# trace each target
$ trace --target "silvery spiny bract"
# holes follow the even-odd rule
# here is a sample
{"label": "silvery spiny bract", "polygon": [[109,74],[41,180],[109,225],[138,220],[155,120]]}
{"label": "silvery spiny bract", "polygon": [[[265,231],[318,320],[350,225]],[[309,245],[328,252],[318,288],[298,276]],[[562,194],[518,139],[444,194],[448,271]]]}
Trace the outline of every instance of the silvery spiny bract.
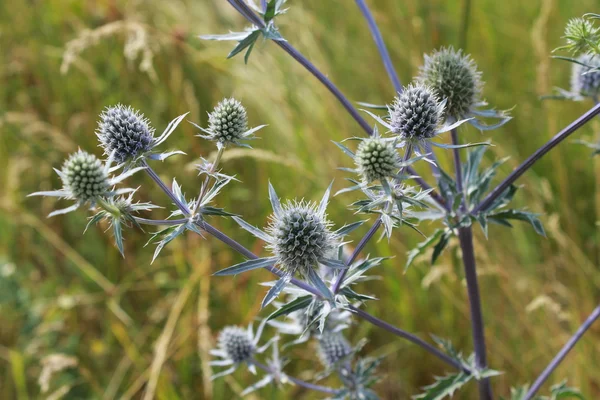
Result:
{"label": "silvery spiny bract", "polygon": [[585,53],[577,58],[578,63],[573,63],[571,75],[571,93],[576,96],[591,97],[595,97],[599,95],[600,91],[600,70],[590,70],[600,68],[600,55],[589,54]]}
{"label": "silvery spiny bract", "polygon": [[236,326],[229,326],[224,328],[219,335],[218,339],[217,348],[210,351],[211,355],[219,357],[220,360],[211,361],[209,365],[216,366],[231,366],[230,368],[212,376],[213,379],[227,375],[235,371],[238,366],[243,363],[247,363],[249,369],[254,373],[256,373],[254,365],[250,362],[256,354],[262,354],[277,338],[270,339],[265,345],[258,347],[258,343],[266,322],[262,320],[255,335],[250,324],[246,329]]}
{"label": "silvery spiny bract", "polygon": [[100,199],[131,192],[134,189],[126,189],[112,190],[112,187],[126,178],[143,168],[135,168],[128,171],[115,177],[108,176],[115,168],[110,168],[111,158],[104,164],[95,156],[79,149],[78,151],[70,155],[63,165],[61,170],[54,169],[62,180],[63,188],[59,190],[51,191],[43,191],[30,194],[29,196],[44,196],[61,197],[67,199],[76,201],[76,204],[70,207],[52,212],[49,216],[59,215],[73,211],[85,203],[90,203],[93,207]]}
{"label": "silvery spiny bract", "polygon": [[196,135],[205,139],[215,141],[219,147],[225,147],[231,144],[246,147],[251,147],[246,144],[242,143],[242,140],[254,139],[253,134],[265,125],[262,125],[248,130],[248,119],[246,110],[239,100],[232,98],[227,98],[220,101],[209,115],[209,128],[205,129],[193,123],[191,123],[207,135]]}
{"label": "silvery spiny bract", "polygon": [[349,343],[345,338],[341,332],[326,332],[318,338],[318,355],[325,367],[330,368],[334,366],[342,361],[346,360],[348,356],[352,354],[352,348]]}
{"label": "silvery spiny bract", "polygon": [[462,53],[462,49],[457,51],[450,47],[441,49],[429,55],[425,55],[424,65],[420,69],[420,73],[418,77],[419,82],[429,86],[436,92],[441,99],[447,99],[446,115],[458,120],[468,115],[471,109],[481,101],[481,93],[483,84],[481,80],[481,72],[477,71],[477,66],[471,57]]}
{"label": "silvery spiny bract", "polygon": [[408,141],[418,141],[432,138],[436,136],[438,128],[443,122],[444,104],[440,102],[434,91],[428,86],[420,84],[409,84],[396,98],[389,110],[390,114],[390,123],[392,128],[392,132],[397,135],[403,140]]}
{"label": "silvery spiny bract", "polygon": [[153,159],[163,160],[172,155],[184,153],[178,151],[160,154],[151,154],[153,150],[167,139],[187,113],[173,120],[159,137],[154,137],[154,129],[150,125],[149,121],[143,114],[131,107],[119,104],[108,107],[101,113],[96,134],[104,151],[107,156],[112,156],[117,163],[133,163],[146,156]]}
{"label": "silvery spiny bract", "polygon": [[354,160],[357,167],[358,172],[364,183],[370,183],[374,181],[394,176],[400,167],[401,160],[396,150],[394,145],[391,141],[378,137],[373,137],[362,140],[358,146]]}
{"label": "silvery spiny bract", "polygon": [[267,243],[267,248],[273,253],[272,257],[249,260],[217,272],[216,275],[231,275],[259,268],[269,267],[276,265],[282,269],[282,274],[280,278],[268,292],[262,303],[263,307],[275,299],[297,273],[306,279],[326,298],[332,300],[333,296],[329,289],[319,274],[319,264],[332,268],[341,269],[348,268],[345,264],[336,258],[337,250],[340,244],[340,239],[346,227],[334,232],[331,231],[331,224],[326,217],[326,212],[331,186],[327,189],[319,204],[302,201],[289,201],[282,205],[272,185],[269,183],[269,198],[273,209],[273,213],[270,218],[270,222],[264,232],[237,217],[233,217],[241,227]]}

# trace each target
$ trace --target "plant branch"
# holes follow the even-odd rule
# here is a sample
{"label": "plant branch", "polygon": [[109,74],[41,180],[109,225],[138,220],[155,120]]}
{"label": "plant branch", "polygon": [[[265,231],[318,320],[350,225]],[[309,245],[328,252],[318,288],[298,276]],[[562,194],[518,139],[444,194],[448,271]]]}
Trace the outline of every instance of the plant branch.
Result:
{"label": "plant branch", "polygon": [[[349,267],[356,259],[360,253],[382,224],[382,220],[379,216],[374,224],[360,241],[354,250],[350,257],[345,264]],[[349,269],[348,267],[341,272],[332,289],[333,293],[336,294],[338,293],[343,282]]]}
{"label": "plant branch", "polygon": [[191,216],[191,212],[188,207],[184,204],[177,198],[173,192],[161,179],[154,171],[144,159],[140,164],[145,167],[145,170],[152,179],[160,186],[164,193],[168,195],[168,196],[182,212],[186,217]]}
{"label": "plant branch", "polygon": [[554,358],[533,384],[524,398],[524,400],[530,400],[540,388],[547,379],[563,360],[570,351],[590,327],[600,316],[600,305],[599,305],[579,328]]}
{"label": "plant branch", "polygon": [[378,26],[369,8],[364,0],[355,0],[357,5],[362,13],[367,22],[372,36],[378,49],[388,75],[393,85],[396,92],[398,93],[402,92],[403,88],[398,76],[394,68],[388,51]]}
{"label": "plant branch", "polygon": [[597,104],[556,135],[536,151],[507,177],[494,189],[492,190],[480,204],[475,207],[472,214],[477,214],[482,211],[484,211],[513,183],[537,161],[557,145],[588,122],[597,115],[600,114],[600,104]]}
{"label": "plant branch", "polygon": [[[463,198],[461,206],[464,210],[466,200],[463,181],[462,167],[461,162],[460,153],[458,148],[454,148],[453,151],[455,169],[457,188],[458,191],[462,194]],[[457,129],[453,129],[451,132],[451,136],[453,145],[457,146],[459,143]]]}
{"label": "plant branch", "polygon": [[275,376],[282,375],[279,379],[284,378],[297,385],[308,389],[330,394],[335,394],[339,393],[339,390],[319,385],[313,384],[297,378],[292,377],[288,375],[277,371],[273,371],[269,366],[265,365],[254,359],[253,358],[250,362],[257,367],[265,371],[269,374]]}
{"label": "plant branch", "polygon": [[[470,307],[471,319],[475,356],[476,367],[481,370],[487,367],[485,338],[484,331],[484,325],[481,307],[481,302],[476,271],[476,261],[475,261],[471,226],[459,228],[459,237],[462,253]],[[489,378],[478,380],[481,400],[490,400],[493,398]]]}
{"label": "plant branch", "polygon": [[403,338],[419,346],[448,364],[469,374],[472,372],[459,362],[418,337],[412,334],[394,326],[352,305],[349,305],[349,310],[372,324],[381,328],[395,335]]}
{"label": "plant branch", "polygon": [[[314,76],[333,94],[346,110],[369,136],[373,135],[373,130],[369,123],[362,117],[358,111],[352,104],[334,84],[305,57],[287,41],[277,40],[275,43],[297,61]],[[228,2],[250,22],[261,28],[265,27],[264,23],[242,0],[228,0]],[[407,166],[407,171],[412,175],[417,177],[413,179],[425,190],[431,189],[431,186],[426,183],[416,172],[413,168]],[[445,208],[448,209],[443,199],[440,195],[432,191],[430,195],[435,201]]]}

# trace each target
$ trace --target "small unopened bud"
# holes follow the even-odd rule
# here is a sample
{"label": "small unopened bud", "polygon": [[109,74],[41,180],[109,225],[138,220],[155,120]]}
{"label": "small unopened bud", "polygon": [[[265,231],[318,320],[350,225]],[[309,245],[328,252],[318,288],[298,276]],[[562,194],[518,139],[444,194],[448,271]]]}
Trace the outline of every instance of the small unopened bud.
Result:
{"label": "small unopened bud", "polygon": [[65,162],[61,171],[64,185],[71,193],[73,197],[81,202],[91,201],[105,194],[109,188],[109,179],[106,171],[101,161],[93,155],[80,150],[72,154]]}
{"label": "small unopened bud", "polygon": [[210,132],[212,140],[217,141],[224,145],[235,143],[236,144],[244,138],[244,134],[248,129],[248,122],[246,110],[240,102],[232,97],[221,101],[209,115],[209,126],[208,131]]}
{"label": "small unopened bud", "polygon": [[352,350],[351,346],[341,332],[326,332],[319,339],[318,345],[319,355],[320,358],[325,367],[331,367],[351,354]]}
{"label": "small unopened bud", "polygon": [[366,183],[370,183],[376,180],[389,177],[398,172],[400,162],[400,158],[392,143],[380,138],[370,138],[363,140],[359,145],[355,157],[355,163],[361,176]]}
{"label": "small unopened bud", "polygon": [[218,340],[218,345],[226,354],[230,360],[236,363],[240,363],[248,360],[253,357],[256,351],[256,348],[247,330],[236,326],[228,326],[221,331]]}
{"label": "small unopened bud", "polygon": [[443,108],[433,90],[426,86],[419,84],[415,85],[408,85],[400,95],[395,100],[390,110],[390,120],[393,132],[398,135],[404,140],[421,140],[433,138],[436,134],[439,125],[441,124],[443,115]]}

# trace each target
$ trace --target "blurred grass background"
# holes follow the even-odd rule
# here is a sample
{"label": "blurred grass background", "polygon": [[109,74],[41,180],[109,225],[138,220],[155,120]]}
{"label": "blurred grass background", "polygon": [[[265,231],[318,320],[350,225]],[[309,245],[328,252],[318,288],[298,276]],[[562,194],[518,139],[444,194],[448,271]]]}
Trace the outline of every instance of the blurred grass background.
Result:
{"label": "blurred grass background", "polygon": [[[256,378],[243,371],[211,383],[208,352],[219,329],[228,324],[247,324],[257,316],[265,289],[257,284],[272,277],[261,271],[233,278],[211,278],[210,273],[241,259],[216,241],[188,234],[169,245],[151,266],[152,248],[142,248],[148,237],[136,230],[126,231],[126,259],[122,259],[100,225],[83,234],[87,214],[83,210],[49,220],[44,216],[59,205],[52,199],[26,198],[27,193],[56,187],[59,181],[51,169],[78,147],[100,154],[94,133],[97,116],[104,107],[119,102],[141,109],[160,132],[175,117],[190,110],[189,119],[205,126],[208,112],[223,96],[238,96],[248,108],[251,125],[268,124],[252,152],[233,150],[225,157],[224,170],[242,179],[218,198],[218,204],[261,227],[270,211],[265,190],[269,178],[283,197],[319,198],[332,178],[337,190],[345,184],[337,166],[349,166],[347,158],[329,142],[364,133],[317,81],[273,44],[258,45],[247,66],[241,58],[225,60],[232,43],[201,42],[196,35],[240,30],[246,25],[224,1],[26,0],[0,3],[0,395],[0,399],[57,398],[82,399],[140,398],[150,381],[159,399],[231,399]],[[598,216],[600,202],[597,173],[600,166],[583,146],[566,143],[548,155],[520,180],[524,187],[516,202],[542,214],[548,238],[538,237],[529,226],[516,225],[512,231],[492,226],[488,241],[477,230],[476,247],[491,366],[506,373],[492,381],[496,392],[507,396],[510,387],[533,381],[600,299]],[[480,66],[486,81],[485,97],[496,108],[514,107],[514,121],[489,135],[495,144],[487,159],[512,156],[501,172],[506,174],[544,142],[588,108],[591,104],[539,101],[539,96],[568,85],[569,65],[549,58],[551,49],[558,46],[567,19],[597,10],[596,0],[473,0],[468,14],[465,1],[369,0],[403,83],[408,82],[421,64],[423,53],[444,45],[465,45]],[[432,267],[423,259],[403,275],[404,253],[421,240],[410,230],[398,229],[389,244],[384,241],[368,246],[372,255],[398,255],[377,271],[385,277],[363,289],[382,299],[367,306],[372,313],[426,338],[429,332],[447,338],[468,354],[472,346],[466,294],[457,243]],[[290,1],[291,11],[279,20],[283,35],[332,79],[353,101],[390,102],[394,94],[364,22],[354,2]],[[386,356],[381,372],[387,377],[376,388],[384,399],[405,399],[449,369],[422,350],[362,322],[351,329],[351,339],[370,338],[365,351]],[[600,326],[593,327],[552,377],[553,384],[566,378],[590,399],[600,398]],[[215,149],[196,137],[191,125],[183,124],[167,143],[166,149],[182,149],[188,154],[155,166],[166,181],[176,175],[188,193],[195,193],[200,185],[192,164],[200,156],[209,157]],[[301,347],[292,350],[289,372],[308,379],[314,366],[313,352]],[[141,186],[137,196],[165,206],[167,198],[141,173],[129,185]],[[330,218],[338,225],[356,218],[345,210],[352,196],[339,196],[330,203]],[[320,398],[299,388],[259,391],[253,398]],[[262,245],[226,220],[214,220],[218,226],[259,253]],[[578,132],[578,137],[593,138],[600,121],[595,121]],[[465,141],[481,140],[481,134],[470,127],[461,131]],[[474,384],[455,398],[476,399]],[[445,167],[452,169],[448,159],[439,153]]]}

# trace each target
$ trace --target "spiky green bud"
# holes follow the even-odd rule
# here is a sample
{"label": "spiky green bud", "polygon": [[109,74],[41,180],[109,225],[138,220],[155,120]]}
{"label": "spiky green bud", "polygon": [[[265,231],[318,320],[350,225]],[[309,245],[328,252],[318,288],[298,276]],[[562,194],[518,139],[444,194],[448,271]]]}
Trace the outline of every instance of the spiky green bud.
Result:
{"label": "spiky green bud", "polygon": [[356,152],[354,160],[360,175],[366,183],[370,183],[376,180],[392,176],[399,171],[400,158],[392,143],[381,138],[369,138],[364,140],[360,143]]}
{"label": "spiky green bud", "polygon": [[149,122],[141,113],[129,106],[119,105],[108,107],[102,112],[96,133],[102,147],[107,155],[113,154],[114,160],[119,163],[130,161],[151,150],[154,138],[154,129],[150,127]]}
{"label": "spiky green bud", "polygon": [[232,97],[221,101],[209,115],[209,126],[208,130],[212,139],[224,145],[233,144],[237,144],[240,140],[244,139],[244,134],[248,129],[248,122],[246,110],[240,102]]}
{"label": "spiky green bud", "polygon": [[482,87],[481,74],[472,58],[468,55],[463,54],[461,49],[457,51],[450,47],[434,51],[431,55],[425,55],[425,63],[420,69],[418,81],[432,88],[441,100],[446,99],[446,115],[458,119],[467,115],[473,106],[480,102]]}
{"label": "spiky green bud", "polygon": [[341,332],[327,332],[320,336],[318,343],[318,353],[321,361],[325,367],[331,367],[351,354],[352,350],[351,346]]}
{"label": "spiky green bud", "polygon": [[218,345],[225,353],[228,358],[235,363],[239,363],[250,360],[256,352],[256,347],[247,330],[237,326],[228,326],[223,329],[220,334],[218,340]]}
{"label": "spiky green bud", "polygon": [[433,138],[436,134],[438,127],[442,122],[443,114],[443,107],[434,91],[429,87],[421,84],[411,85],[407,86],[404,90],[395,100],[390,110],[390,122],[394,133],[398,135],[404,140],[421,140]]}
{"label": "spiky green bud", "polygon": [[309,269],[318,267],[318,261],[326,256],[335,246],[335,240],[330,228],[331,223],[318,213],[316,203],[298,202],[289,202],[283,205],[281,215],[273,214],[267,230],[274,240],[270,245],[282,268],[292,274],[298,272],[306,276]]}
{"label": "spiky green bud", "polygon": [[74,198],[81,202],[93,201],[100,196],[105,195],[109,188],[109,178],[102,162],[96,156],[80,150],[72,154],[64,163],[61,172],[61,177],[65,186]]}
{"label": "spiky green bud", "polygon": [[600,95],[600,71],[597,70],[590,72],[593,69],[600,67],[600,55],[595,55],[586,53],[578,57],[577,60],[582,64],[573,63],[571,75],[571,92],[574,94],[586,97],[594,97]]}
{"label": "spiky green bud", "polygon": [[574,18],[569,21],[566,26],[564,36],[566,40],[567,44],[565,47],[575,53],[590,51],[591,45],[597,46],[600,41],[600,33],[593,23],[586,19],[582,18]]}

